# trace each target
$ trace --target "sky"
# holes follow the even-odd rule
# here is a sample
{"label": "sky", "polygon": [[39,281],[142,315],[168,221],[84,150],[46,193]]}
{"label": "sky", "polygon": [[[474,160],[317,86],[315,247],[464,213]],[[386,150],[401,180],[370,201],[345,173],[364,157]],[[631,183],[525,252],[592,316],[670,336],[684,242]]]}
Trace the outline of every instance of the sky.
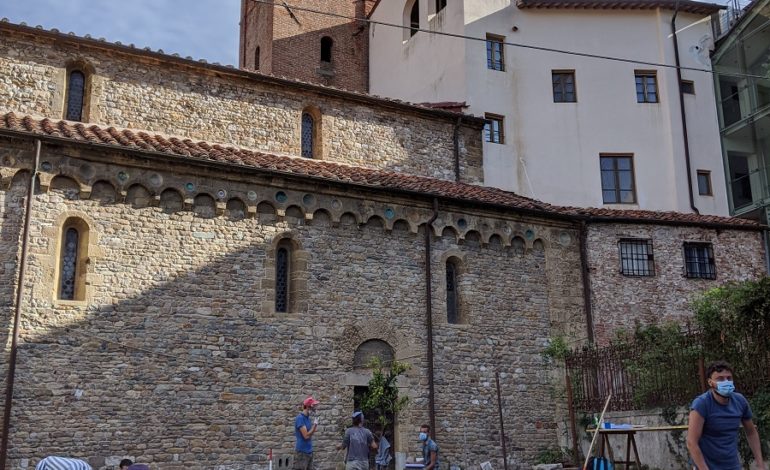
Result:
{"label": "sky", "polygon": [[149,47],[154,50],[162,49],[167,54],[177,53],[183,57],[190,56],[195,59],[205,59],[209,62],[218,62],[225,65],[238,65],[238,53],[240,0],[11,0],[0,0],[0,18],[5,18],[14,23],[24,22],[30,26],[40,25],[47,29],[57,29],[63,33],[73,32],[80,37],[89,34],[95,38],[104,38],[110,42],[132,43],[139,48]]}

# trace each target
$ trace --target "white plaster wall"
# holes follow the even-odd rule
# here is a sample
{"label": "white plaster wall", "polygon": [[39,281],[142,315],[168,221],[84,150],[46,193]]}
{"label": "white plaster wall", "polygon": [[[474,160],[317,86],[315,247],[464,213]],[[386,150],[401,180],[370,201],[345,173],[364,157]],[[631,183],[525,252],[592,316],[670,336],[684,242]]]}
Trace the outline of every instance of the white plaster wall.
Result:
{"label": "white plaster wall", "polygon": [[[386,78],[373,73],[370,85],[372,93],[420,102],[466,99],[470,106],[467,113],[482,116],[486,113],[505,115],[505,144],[484,144],[485,183],[557,204],[603,207],[598,156],[603,153],[633,154],[638,204],[614,207],[690,212],[676,73],[674,69],[582,57],[505,45],[505,72],[487,70],[485,42],[464,41],[464,72],[458,76],[457,56],[445,61],[443,47],[421,48],[419,33],[413,46],[401,46],[400,57],[376,33],[372,35],[372,70],[390,68],[394,73]],[[451,31],[483,39],[487,33],[505,36],[507,42],[626,58],[655,63],[674,63],[670,25],[671,11],[553,10],[519,10],[508,0],[465,0],[463,13],[464,25],[446,21],[445,27],[457,27]],[[728,211],[712,79],[708,73],[683,70],[683,79],[695,81],[696,95],[685,95],[692,164],[691,170],[695,203],[702,213],[726,215]],[[681,65],[708,69],[688,50],[711,32],[709,22],[695,15],[679,14],[678,23]],[[575,69],[578,103],[552,103],[551,70]],[[657,70],[660,103],[636,103],[634,70]],[[402,18],[403,1],[381,2],[373,18]],[[697,196],[696,170],[711,170],[714,196]],[[420,49],[420,54],[403,53]],[[444,73],[433,72],[444,67]]]}

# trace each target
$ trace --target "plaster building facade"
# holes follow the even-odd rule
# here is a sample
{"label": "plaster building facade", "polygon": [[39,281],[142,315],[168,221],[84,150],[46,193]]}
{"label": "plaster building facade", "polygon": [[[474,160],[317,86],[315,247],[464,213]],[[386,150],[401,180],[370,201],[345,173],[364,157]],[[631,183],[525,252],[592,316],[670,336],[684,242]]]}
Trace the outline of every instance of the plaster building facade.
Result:
{"label": "plaster building facade", "polygon": [[[728,215],[728,210],[712,79],[708,53],[713,44],[709,17],[722,6],[690,1],[653,1],[469,0],[454,2],[427,0],[380,1],[370,16],[370,93],[415,102],[465,102],[466,113],[490,119],[484,142],[485,184],[556,204],[673,211]],[[675,66],[678,62],[683,68],[679,77]],[[476,41],[441,33],[472,37]],[[403,30],[385,24],[403,25]]]}
{"label": "plaster building facade", "polygon": [[[97,469],[111,468],[124,456],[165,468],[265,469],[270,448],[283,469],[289,463],[294,445],[292,422],[308,393],[321,400],[321,430],[314,438],[318,468],[336,468],[334,446],[354,404],[354,388],[367,385],[371,372],[361,366],[370,352],[411,365],[399,385],[410,404],[396,419],[394,450],[416,454],[416,430],[422,422],[434,422],[443,462],[469,468],[487,460],[502,469],[501,429],[489,420],[503,406],[509,463],[530,464],[540,449],[555,445],[566,420],[563,403],[554,397],[553,365],[540,354],[554,336],[601,342],[634,320],[686,319],[686,299],[721,282],[763,275],[761,227],[748,220],[682,213],[560,207],[484,185],[482,119],[18,25],[2,22],[0,28],[0,304],[4,345],[0,368],[6,388],[12,347],[17,344],[12,399],[1,401],[10,412],[7,459],[14,468],[30,469],[46,454],[85,458]],[[498,373],[503,397],[498,404],[494,382]]]}

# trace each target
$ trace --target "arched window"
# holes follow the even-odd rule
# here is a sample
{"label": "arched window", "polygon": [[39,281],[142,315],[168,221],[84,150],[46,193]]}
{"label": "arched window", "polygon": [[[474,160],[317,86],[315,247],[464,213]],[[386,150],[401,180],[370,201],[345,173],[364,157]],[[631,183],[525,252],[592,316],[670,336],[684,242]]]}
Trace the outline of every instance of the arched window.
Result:
{"label": "arched window", "polygon": [[276,268],[275,279],[275,312],[288,313],[289,309],[290,270],[291,250],[289,243],[283,241],[277,246],[275,261]]}
{"label": "arched window", "polygon": [[456,263],[452,260],[446,261],[446,297],[447,319],[447,323],[454,324],[460,323],[459,307],[457,287],[457,268]]}
{"label": "arched window", "polygon": [[73,121],[82,121],[83,115],[83,110],[85,94],[85,85],[86,79],[85,75],[81,70],[71,70],[68,77],[67,94],[66,119]]}
{"label": "arched window", "polygon": [[254,70],[259,70],[260,68],[260,48],[261,47],[257,46],[255,51],[254,64]]}
{"label": "arched window", "polygon": [[410,13],[409,19],[410,31],[410,37],[415,35],[417,33],[417,29],[420,27],[419,16],[420,16],[419,11],[419,0],[415,0],[411,8]]}
{"label": "arched window", "polygon": [[81,218],[68,218],[62,226],[58,265],[57,293],[56,298],[60,300],[85,300],[85,282],[87,251],[89,231],[88,226]]}
{"label": "arched window", "polygon": [[321,40],[321,62],[332,63],[332,55],[333,39],[325,35]]}
{"label": "arched window", "polygon": [[301,126],[301,156],[307,158],[313,158],[314,154],[315,120],[313,116],[307,112],[302,113]]}
{"label": "arched window", "polygon": [[359,369],[368,367],[372,359],[375,358],[379,359],[381,363],[387,367],[390,366],[395,357],[393,349],[387,342],[376,339],[372,339],[366,341],[359,345],[354,354],[354,368]]}

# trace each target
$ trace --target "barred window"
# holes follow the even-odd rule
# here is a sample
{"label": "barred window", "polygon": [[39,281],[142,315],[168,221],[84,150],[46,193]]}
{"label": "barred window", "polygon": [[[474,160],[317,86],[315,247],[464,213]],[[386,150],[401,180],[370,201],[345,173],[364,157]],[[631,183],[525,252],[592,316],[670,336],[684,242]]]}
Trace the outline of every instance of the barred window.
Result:
{"label": "barred window", "polygon": [[451,261],[447,261],[446,266],[446,297],[447,319],[447,323],[454,324],[460,323],[458,308],[457,283],[457,272],[455,263]]}
{"label": "barred window", "polygon": [[628,276],[654,276],[655,274],[653,251],[652,240],[646,239],[620,239],[619,246],[621,266],[621,273]]}
{"label": "barred window", "polygon": [[79,247],[79,233],[76,228],[70,227],[65,230],[61,253],[60,279],[59,300],[75,300],[77,266]]}
{"label": "barred window", "polygon": [[487,61],[487,68],[493,70],[500,71],[504,71],[504,37],[488,34],[486,37]]}
{"label": "barred window", "polygon": [[684,243],[685,271],[686,277],[690,278],[711,279],[716,279],[715,262],[713,252],[713,246],[709,243]]}
{"label": "barred window", "polygon": [[313,144],[314,138],[314,124],[315,124],[313,116],[309,113],[306,112],[302,114],[301,127],[301,156],[307,158],[313,158],[314,154]]}
{"label": "barred window", "polygon": [[275,261],[276,265],[275,288],[275,312],[287,313],[289,304],[289,284],[290,262],[290,252],[288,247],[284,246],[279,246],[276,252],[276,257]]}
{"label": "barred window", "polygon": [[82,121],[83,110],[85,89],[85,74],[79,70],[72,70],[69,75],[67,91],[67,96],[66,119],[73,121]]}

